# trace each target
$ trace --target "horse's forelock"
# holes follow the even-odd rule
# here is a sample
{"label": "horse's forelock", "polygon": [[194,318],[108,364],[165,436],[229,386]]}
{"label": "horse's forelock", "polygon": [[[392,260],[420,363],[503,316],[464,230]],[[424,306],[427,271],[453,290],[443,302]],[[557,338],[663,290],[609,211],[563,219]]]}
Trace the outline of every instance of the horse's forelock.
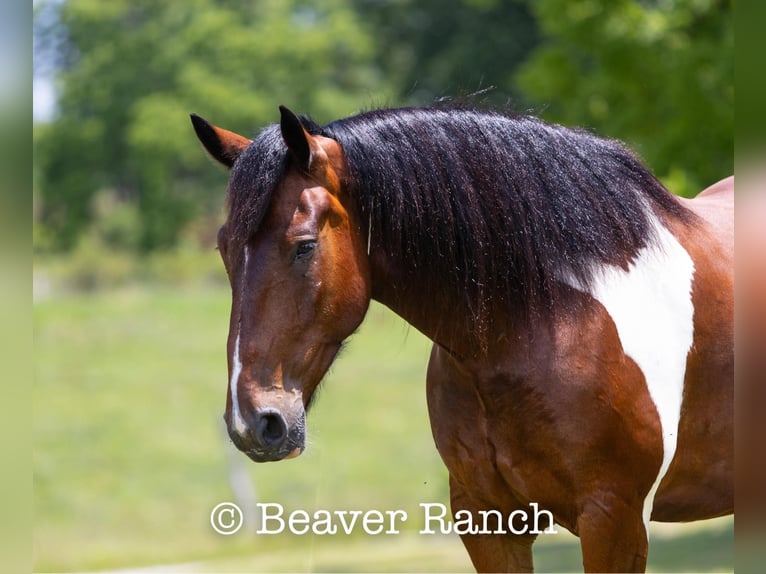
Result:
{"label": "horse's forelock", "polygon": [[[228,224],[230,231],[230,240],[241,246],[257,233],[271,202],[273,194],[286,174],[289,166],[289,155],[287,147],[284,143],[278,123],[265,127],[241,155],[233,167],[230,176],[227,196]],[[300,120],[309,134],[317,135],[321,129],[312,119],[301,115]]]}
{"label": "horse's forelock", "polygon": [[267,127],[259,134],[241,155],[233,166],[229,182],[227,197],[227,224],[232,242],[241,247],[257,232],[270,205],[273,193],[285,175],[288,163],[288,151],[282,139],[278,125],[274,124]]}

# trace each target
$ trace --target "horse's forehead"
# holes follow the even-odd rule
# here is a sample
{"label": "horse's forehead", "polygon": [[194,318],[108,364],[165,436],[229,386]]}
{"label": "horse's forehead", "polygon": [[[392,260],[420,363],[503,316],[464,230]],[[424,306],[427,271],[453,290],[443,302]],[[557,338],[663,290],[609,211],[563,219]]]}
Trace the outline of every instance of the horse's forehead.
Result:
{"label": "horse's forehead", "polygon": [[302,173],[291,170],[285,176],[278,184],[276,190],[272,196],[270,210],[281,220],[292,217],[296,209],[300,208],[301,202],[304,195],[304,190],[318,186],[318,182],[314,181]]}
{"label": "horse's forehead", "polygon": [[317,159],[316,165],[312,167],[310,176],[295,169],[289,169],[277,185],[271,199],[272,209],[280,218],[291,217],[295,209],[300,206],[302,198],[310,199],[308,195],[304,197],[303,192],[307,189],[321,187],[333,194],[340,192],[340,187],[345,171],[345,164],[341,147],[337,141],[323,136],[314,136],[314,140],[324,153],[322,157]]}
{"label": "horse's forehead", "polygon": [[305,192],[323,186],[318,182],[297,171],[290,170],[278,183],[265,208],[264,216],[259,226],[251,230],[250,241],[255,243],[264,238],[277,236],[285,233],[296,220],[296,213],[310,213],[311,209],[308,204],[315,198],[315,194]]}
{"label": "horse's forehead", "polygon": [[[233,173],[229,183],[229,210],[227,223],[224,227],[242,247],[245,242],[254,240],[267,229],[272,233],[290,222],[300,200],[301,194],[306,188],[321,187],[333,194],[338,194],[345,175],[345,160],[341,146],[335,139],[317,135],[312,137],[314,142],[320,148],[316,163],[309,176],[291,167],[284,169],[266,160],[261,168],[267,170],[259,175],[253,175],[252,165],[259,165],[260,155],[244,158],[251,167],[242,169],[241,173]],[[281,171],[281,177],[273,177]]]}

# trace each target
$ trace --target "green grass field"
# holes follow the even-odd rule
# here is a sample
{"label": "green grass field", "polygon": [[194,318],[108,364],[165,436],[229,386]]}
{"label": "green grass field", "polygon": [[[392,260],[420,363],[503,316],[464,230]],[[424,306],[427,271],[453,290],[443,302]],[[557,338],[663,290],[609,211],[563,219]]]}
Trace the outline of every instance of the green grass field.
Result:
{"label": "green grass field", "polygon": [[[380,306],[373,306],[363,326],[327,376],[308,420],[309,447],[300,458],[276,464],[255,465],[233,451],[223,433],[222,416],[227,383],[225,345],[230,298],[227,288],[155,289],[137,287],[86,294],[55,295],[35,304],[35,380],[33,414],[35,513],[34,543],[35,571],[79,571],[130,568],[160,564],[180,564],[177,571],[453,571],[471,571],[471,565],[456,536],[418,536],[419,523],[406,524],[401,536],[255,536],[246,529],[228,538],[215,533],[208,522],[211,509],[219,502],[234,499],[229,481],[231,458],[243,464],[259,501],[281,502],[287,509],[401,509],[419,517],[418,502],[448,502],[447,475],[432,442],[426,411],[424,381],[430,343]],[[652,571],[733,571],[733,524],[729,518],[705,525],[663,526],[656,533],[649,562]],[[581,571],[579,549],[572,535],[560,534],[537,542],[535,556],[538,571]]]}

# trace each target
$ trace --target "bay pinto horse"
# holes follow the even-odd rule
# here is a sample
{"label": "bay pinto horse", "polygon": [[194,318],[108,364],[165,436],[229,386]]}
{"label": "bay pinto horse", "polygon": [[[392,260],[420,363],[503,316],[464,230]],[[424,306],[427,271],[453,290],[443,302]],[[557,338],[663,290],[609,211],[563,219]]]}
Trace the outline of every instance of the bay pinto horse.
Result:
{"label": "bay pinto horse", "polygon": [[[386,305],[434,341],[427,376],[428,407],[435,444],[449,472],[452,512],[469,511],[480,524],[480,510],[496,509],[505,517],[534,503],[552,512],[556,522],[580,537],[585,571],[644,571],[648,552],[647,521],[692,521],[733,513],[733,178],[720,182],[690,201],[672,196],[622,144],[529,117],[451,107],[376,110],[321,126],[282,107],[280,121],[251,140],[192,116],[195,132],[211,156],[230,168],[227,218],[218,235],[218,246],[230,280],[233,297],[228,344],[229,387],[224,417],[233,443],[255,461],[273,461],[300,455],[305,445],[305,415],[316,389],[343,342],[361,324],[372,297]],[[532,535],[465,534],[461,537],[477,571],[532,571]]]}

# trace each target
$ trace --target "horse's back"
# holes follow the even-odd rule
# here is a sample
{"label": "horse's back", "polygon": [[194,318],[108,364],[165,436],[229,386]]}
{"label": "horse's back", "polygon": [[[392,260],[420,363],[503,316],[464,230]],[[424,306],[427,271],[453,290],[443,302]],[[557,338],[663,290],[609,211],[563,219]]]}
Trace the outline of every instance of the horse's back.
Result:
{"label": "horse's back", "polygon": [[704,190],[693,199],[681,199],[682,203],[705,222],[710,227],[713,234],[729,256],[733,259],[734,241],[734,176],[730,176],[710,186]]}
{"label": "horse's back", "polygon": [[730,176],[713,184],[698,194],[695,199],[714,197],[728,198],[729,201],[733,200],[734,186],[734,176]]}

